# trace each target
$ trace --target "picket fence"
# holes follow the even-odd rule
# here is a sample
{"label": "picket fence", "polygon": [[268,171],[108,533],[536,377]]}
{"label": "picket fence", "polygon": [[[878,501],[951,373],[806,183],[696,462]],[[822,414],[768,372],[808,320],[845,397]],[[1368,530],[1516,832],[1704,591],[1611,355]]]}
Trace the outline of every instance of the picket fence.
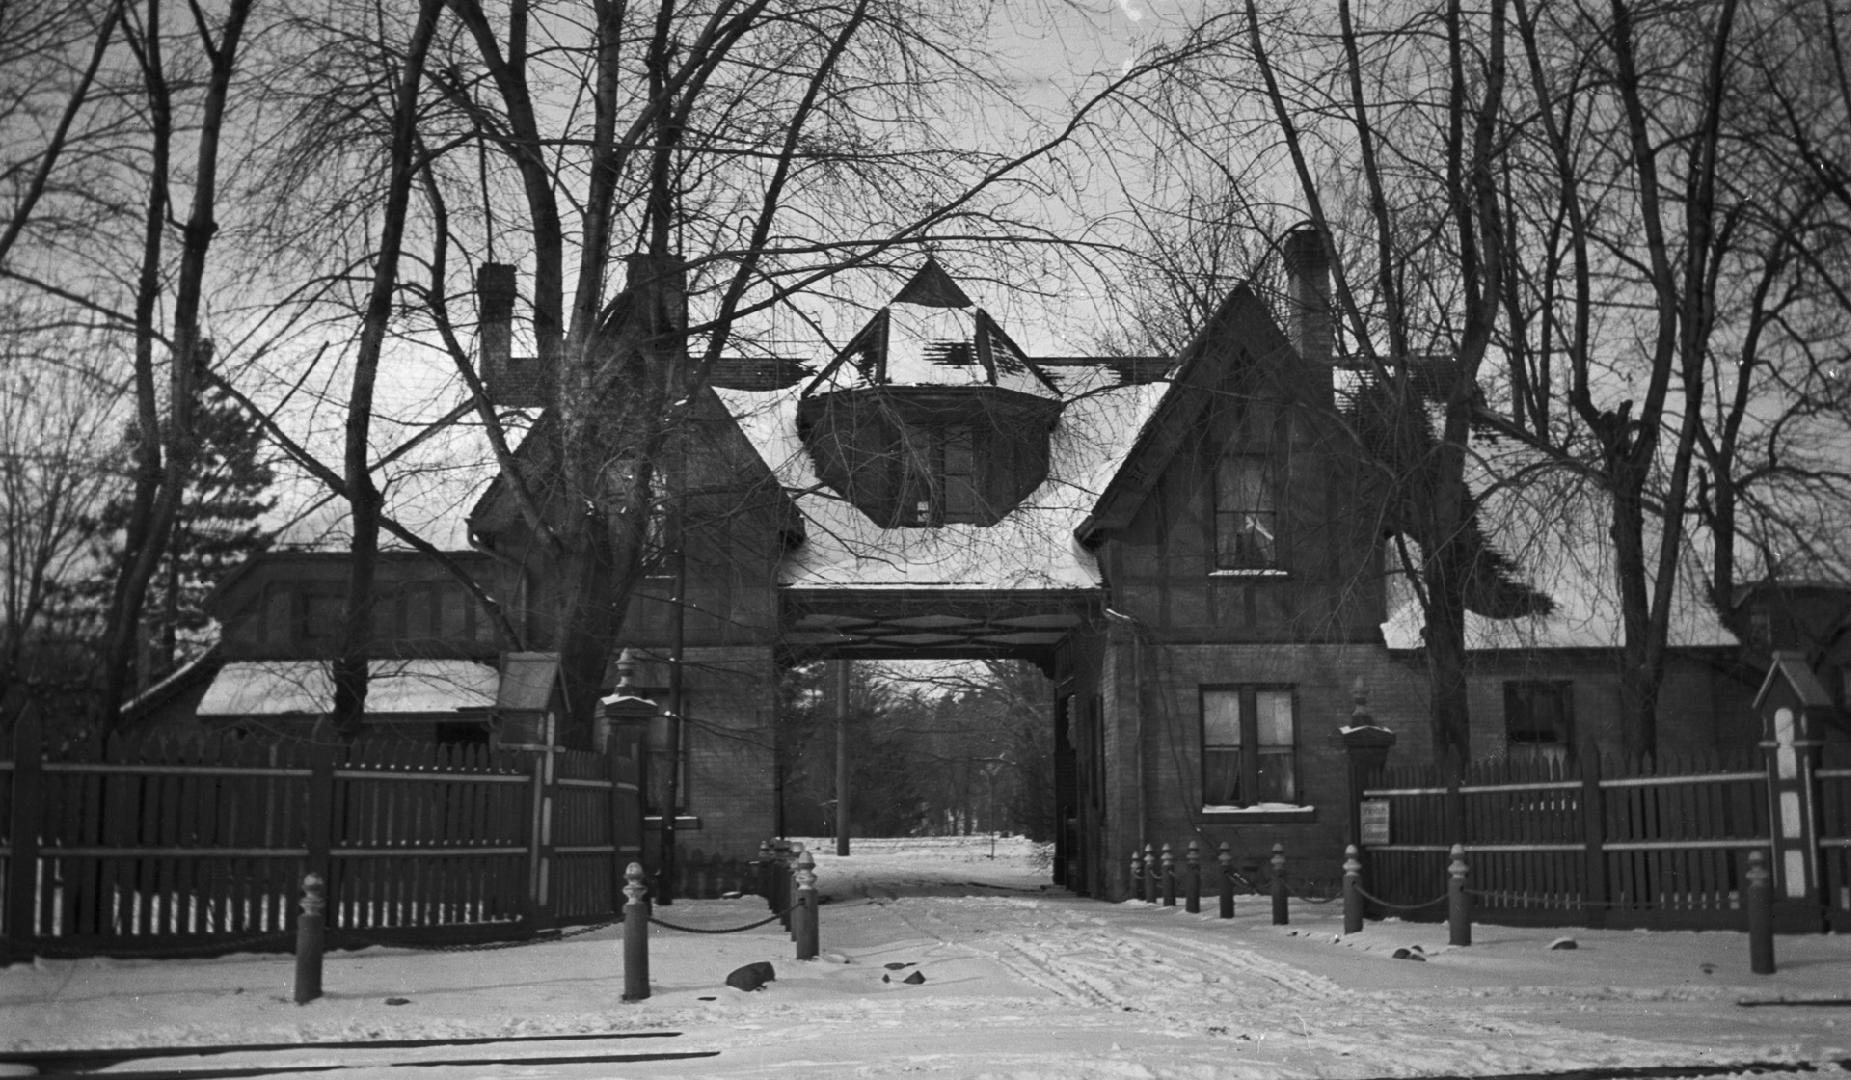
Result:
{"label": "picket fence", "polygon": [[161,955],[289,948],[306,872],[326,879],[330,944],[443,942],[527,934],[554,926],[610,918],[621,906],[624,867],[642,856],[638,761],[633,753],[515,750],[391,741],[333,745],[223,735],[189,739],[120,737],[67,747],[45,746],[38,712],[29,708],[16,719],[11,757],[0,761],[0,963],[42,955]]}
{"label": "picket fence", "polygon": [[[1569,760],[1503,759],[1446,770],[1432,765],[1388,766],[1363,788],[1365,816],[1387,827],[1388,841],[1364,844],[1365,887],[1383,912],[1440,919],[1445,908],[1428,902],[1444,894],[1449,847],[1463,843],[1470,869],[1468,884],[1476,917],[1490,922],[1693,929],[1741,928],[1748,853],[1771,849],[1768,765],[1761,753],[1697,754],[1628,763],[1591,755]],[[1790,929],[1851,929],[1851,747],[1832,743],[1815,773],[1818,818],[1816,903],[1784,906],[1782,921]]]}

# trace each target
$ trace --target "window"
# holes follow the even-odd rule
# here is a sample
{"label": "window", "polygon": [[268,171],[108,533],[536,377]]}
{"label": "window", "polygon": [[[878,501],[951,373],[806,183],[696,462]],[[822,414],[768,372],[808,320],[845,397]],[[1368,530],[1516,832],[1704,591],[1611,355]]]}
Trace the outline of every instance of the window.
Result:
{"label": "window", "polygon": [[1264,456],[1252,454],[1229,454],[1218,459],[1215,472],[1215,516],[1216,570],[1258,570],[1279,568],[1275,482],[1268,462]]}
{"label": "window", "polygon": [[901,525],[934,525],[978,522],[984,518],[979,479],[980,473],[973,430],[970,424],[949,424],[940,426],[910,428],[899,456],[902,473],[902,502],[899,515]]}
{"label": "window", "polygon": [[1233,687],[1201,690],[1204,802],[1208,805],[1246,806],[1297,803],[1294,692],[1288,688]]}
{"label": "window", "polygon": [[1504,684],[1506,734],[1510,756],[1562,760],[1569,755],[1574,744],[1573,705],[1573,683],[1566,681],[1509,681]]}
{"label": "window", "polygon": [[644,749],[646,757],[643,796],[646,813],[661,815],[669,784],[671,766],[675,766],[675,802],[677,815],[686,812],[688,805],[687,747],[688,733],[685,721],[680,726],[680,756],[674,754],[675,726],[667,715],[659,715],[650,719]]}

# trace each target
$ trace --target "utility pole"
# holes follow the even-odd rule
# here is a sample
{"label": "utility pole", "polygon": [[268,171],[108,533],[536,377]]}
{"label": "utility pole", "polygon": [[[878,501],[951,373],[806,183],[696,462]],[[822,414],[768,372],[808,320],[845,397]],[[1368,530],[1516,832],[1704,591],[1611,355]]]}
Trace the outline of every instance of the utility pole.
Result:
{"label": "utility pole", "polygon": [[836,806],[836,855],[847,857],[850,853],[849,805],[849,776],[848,723],[852,660],[837,660],[836,729],[836,775],[835,784]]}

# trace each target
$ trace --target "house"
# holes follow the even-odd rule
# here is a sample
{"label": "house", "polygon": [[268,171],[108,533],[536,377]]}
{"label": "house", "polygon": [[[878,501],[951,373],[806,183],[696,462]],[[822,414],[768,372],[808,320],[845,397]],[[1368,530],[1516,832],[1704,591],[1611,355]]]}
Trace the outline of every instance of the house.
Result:
{"label": "house", "polygon": [[[664,533],[681,537],[682,559],[656,563],[616,632],[624,660],[606,670],[600,690],[623,704],[599,730],[555,730],[561,745],[596,746],[622,724],[651,750],[648,796],[658,820],[668,812],[708,850],[747,856],[783,826],[775,748],[778,670],[801,660],[1013,657],[1035,662],[1055,683],[1056,798],[1067,827],[1057,847],[1056,879],[1089,896],[1122,897],[1128,853],[1148,842],[1229,843],[1239,866],[1254,867],[1280,842],[1332,875],[1349,823],[1346,753],[1339,734],[1363,710],[1398,734],[1397,755],[1430,755],[1419,617],[1399,593],[1380,487],[1341,416],[1343,373],[1332,367],[1322,246],[1313,234],[1288,237],[1287,329],[1251,288],[1235,288],[1174,363],[1037,361],[931,259],[838,353],[813,365],[735,365],[698,396],[663,456]],[[544,711],[555,687],[551,656],[558,573],[504,484],[492,483],[468,518],[473,551],[452,556],[518,626],[519,650],[498,641],[427,560],[394,555],[380,649],[408,677],[451,679],[446,712],[408,688],[406,712],[380,719],[442,737],[478,737],[522,708]],[[1618,681],[1612,611],[1574,569],[1526,584],[1519,558],[1482,582],[1483,615],[1468,625],[1474,752],[1556,755],[1614,743]],[[322,635],[339,556],[269,555],[219,591],[223,663],[309,663],[326,653]],[[1753,678],[1731,633],[1688,604],[1674,632],[1663,738],[1672,749],[1753,744]],[[534,370],[509,355],[512,271],[491,267],[483,273],[483,375],[503,405],[537,405]],[[227,678],[221,668],[200,701],[202,720],[249,723],[286,703],[321,701],[292,687]],[[546,441],[528,440],[519,467],[545,471]]]}

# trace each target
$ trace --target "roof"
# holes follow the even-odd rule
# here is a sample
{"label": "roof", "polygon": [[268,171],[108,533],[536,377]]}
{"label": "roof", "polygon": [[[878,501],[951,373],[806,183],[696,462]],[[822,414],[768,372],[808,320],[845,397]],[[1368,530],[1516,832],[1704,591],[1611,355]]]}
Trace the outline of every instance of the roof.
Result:
{"label": "roof", "polygon": [[[331,712],[334,688],[329,664],[312,660],[230,661],[222,666],[196,711],[202,717],[305,715],[318,716]],[[398,714],[421,715],[449,713],[464,709],[485,709],[495,704],[498,675],[493,665],[459,660],[370,660],[366,712],[374,719]]]}
{"label": "roof", "polygon": [[787,555],[780,568],[780,585],[817,589],[975,589],[1008,590],[1093,589],[1101,583],[1095,558],[1078,544],[1073,531],[1086,516],[1130,448],[1129,433],[1137,430],[1158,402],[1167,384],[1111,385],[1114,377],[1107,370],[1090,379],[1069,379],[1070,391],[1051,437],[1048,477],[1012,513],[993,526],[881,527],[822,485],[796,431],[797,393],[718,391],[753,446],[795,501],[804,520],[806,541]]}
{"label": "roof", "polygon": [[[1493,542],[1508,543],[1518,552],[1527,576],[1554,601],[1548,613],[1497,620],[1467,610],[1465,617],[1465,645],[1469,651],[1564,649],[1615,649],[1625,644],[1621,610],[1613,580],[1611,544],[1598,508],[1524,503],[1514,506],[1495,497],[1490,500],[1486,528]],[[1738,648],[1739,643],[1701,593],[1694,552],[1687,552],[1671,604],[1667,643],[1681,649]],[[1404,573],[1390,571],[1389,619],[1382,626],[1385,642],[1392,651],[1420,649],[1424,619]]]}
{"label": "roof", "polygon": [[1232,290],[1182,353],[1172,382],[1160,384],[1166,392],[1137,423],[1135,441],[1119,456],[1118,467],[1103,482],[1096,505],[1077,527],[1083,538],[1098,530],[1124,527],[1139,510],[1152,487],[1196,425],[1231,363],[1263,356],[1296,355],[1261,300],[1248,286],[1241,285]]}
{"label": "roof", "polygon": [[1045,398],[1059,397],[1059,390],[988,314],[974,305],[936,261],[930,258],[887,306],[878,310],[804,390],[805,395],[881,386],[992,386]]}

